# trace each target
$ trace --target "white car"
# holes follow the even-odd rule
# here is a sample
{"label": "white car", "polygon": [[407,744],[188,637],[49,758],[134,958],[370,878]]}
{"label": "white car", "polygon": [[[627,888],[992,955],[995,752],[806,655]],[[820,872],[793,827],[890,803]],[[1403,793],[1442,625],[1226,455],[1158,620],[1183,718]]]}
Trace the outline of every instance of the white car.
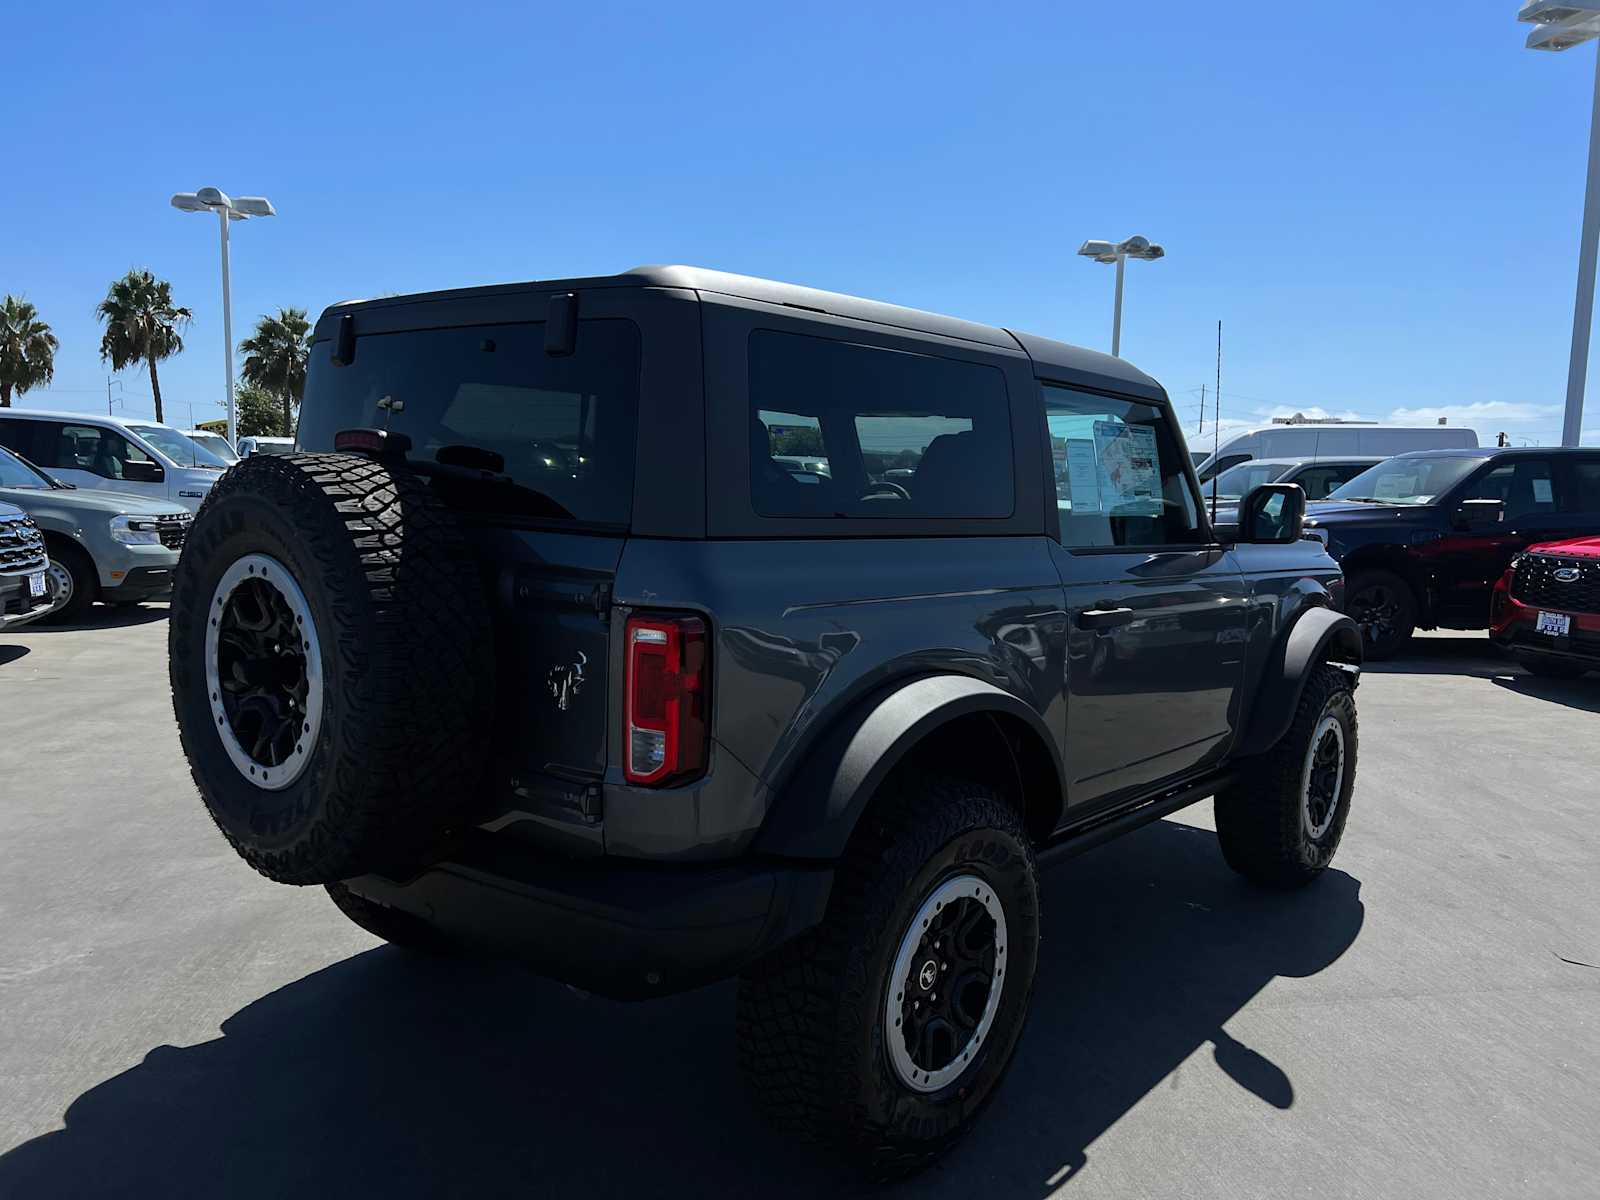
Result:
{"label": "white car", "polygon": [[83,488],[117,492],[155,500],[170,500],[194,512],[229,464],[175,428],[152,421],[88,414],[0,407],[0,443],[64,482]]}
{"label": "white car", "polygon": [[294,439],[285,437],[260,436],[240,437],[238,449],[240,459],[247,458],[254,454],[289,454],[294,452]]}
{"label": "white car", "polygon": [[182,430],[183,434],[202,447],[208,450],[216,457],[230,465],[239,461],[240,457],[224,435],[210,431],[197,429]]}
{"label": "white car", "polygon": [[1385,458],[1410,451],[1455,448],[1477,448],[1479,438],[1470,428],[1434,425],[1409,427],[1356,423],[1306,423],[1290,425],[1276,424],[1249,429],[1228,436],[1209,454],[1202,447],[1195,453],[1197,476],[1203,485],[1214,475],[1251,459],[1293,459],[1302,461],[1357,457]]}

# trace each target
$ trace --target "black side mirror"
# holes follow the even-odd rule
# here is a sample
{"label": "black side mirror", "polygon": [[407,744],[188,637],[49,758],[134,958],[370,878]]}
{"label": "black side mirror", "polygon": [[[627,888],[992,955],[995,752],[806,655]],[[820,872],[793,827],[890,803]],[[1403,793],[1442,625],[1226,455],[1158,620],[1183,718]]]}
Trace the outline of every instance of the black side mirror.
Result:
{"label": "black side mirror", "polygon": [[123,465],[123,480],[131,482],[158,483],[164,481],[164,470],[159,463],[139,461],[125,461]]}
{"label": "black side mirror", "polygon": [[1470,499],[1462,502],[1458,507],[1454,515],[1454,524],[1459,529],[1479,529],[1498,524],[1503,520],[1505,505],[1502,499]]}
{"label": "black side mirror", "polygon": [[1261,544],[1293,543],[1302,539],[1306,503],[1304,491],[1296,484],[1272,484],[1258,485],[1244,497],[1239,506],[1239,542]]}

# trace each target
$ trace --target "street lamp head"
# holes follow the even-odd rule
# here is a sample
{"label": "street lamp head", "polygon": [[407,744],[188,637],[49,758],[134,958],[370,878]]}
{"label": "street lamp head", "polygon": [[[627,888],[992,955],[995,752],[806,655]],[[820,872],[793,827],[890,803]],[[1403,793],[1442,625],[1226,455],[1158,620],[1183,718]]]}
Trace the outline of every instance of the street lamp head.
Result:
{"label": "street lamp head", "polygon": [[1135,236],[1125,240],[1117,248],[1128,257],[1149,260],[1159,259],[1164,256],[1164,248],[1158,245],[1154,245],[1147,239],[1141,236]]}
{"label": "street lamp head", "polygon": [[231,198],[217,188],[208,187],[197,190],[196,197],[201,204],[210,209],[229,208],[233,207]]}
{"label": "street lamp head", "polygon": [[255,197],[240,197],[233,201],[232,208],[235,213],[257,217],[269,217],[275,215],[275,210],[269,200],[264,197]]}
{"label": "street lamp head", "polygon": [[1518,20],[1525,23],[1544,24],[1564,23],[1576,19],[1600,16],[1600,5],[1571,3],[1564,0],[1526,0],[1518,14]]}
{"label": "street lamp head", "polygon": [[170,202],[173,207],[188,212],[201,212],[208,211],[205,205],[201,203],[195,193],[177,193],[172,196]]}
{"label": "street lamp head", "polygon": [[1089,257],[1100,262],[1116,262],[1117,247],[1108,241],[1100,240],[1086,240],[1080,247],[1077,253],[1081,256]]}
{"label": "street lamp head", "polygon": [[1089,240],[1084,242],[1077,252],[1080,256],[1088,257],[1099,263],[1114,264],[1121,258],[1132,258],[1148,260],[1158,259],[1164,256],[1164,250],[1161,246],[1152,244],[1143,236],[1134,236],[1116,244],[1101,240]]}

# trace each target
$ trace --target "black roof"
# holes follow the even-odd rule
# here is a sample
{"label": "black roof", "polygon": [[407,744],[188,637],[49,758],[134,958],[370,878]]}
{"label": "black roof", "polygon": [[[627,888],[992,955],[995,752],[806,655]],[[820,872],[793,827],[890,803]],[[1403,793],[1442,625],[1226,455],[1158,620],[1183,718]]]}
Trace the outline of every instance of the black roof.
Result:
{"label": "black roof", "polygon": [[323,322],[346,311],[533,292],[634,287],[680,288],[711,296],[722,295],[808,310],[1010,350],[1023,349],[1040,369],[1040,374],[1070,382],[1089,380],[1110,382],[1117,390],[1158,398],[1164,396],[1157,381],[1120,358],[1049,339],[897,305],[787,283],[692,266],[645,265],[612,275],[494,285],[344,302],[329,307],[318,322],[318,337],[327,336]]}

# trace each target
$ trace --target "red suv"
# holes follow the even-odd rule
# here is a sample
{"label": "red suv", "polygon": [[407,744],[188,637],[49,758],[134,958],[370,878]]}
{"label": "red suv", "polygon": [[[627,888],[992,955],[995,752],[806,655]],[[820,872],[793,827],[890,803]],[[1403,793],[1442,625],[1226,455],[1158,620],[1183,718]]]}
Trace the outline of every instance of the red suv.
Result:
{"label": "red suv", "polygon": [[1512,651],[1520,663],[1537,675],[1570,678],[1600,667],[1600,536],[1536,544],[1515,557],[1494,590],[1491,603],[1491,637],[1495,644]]}

